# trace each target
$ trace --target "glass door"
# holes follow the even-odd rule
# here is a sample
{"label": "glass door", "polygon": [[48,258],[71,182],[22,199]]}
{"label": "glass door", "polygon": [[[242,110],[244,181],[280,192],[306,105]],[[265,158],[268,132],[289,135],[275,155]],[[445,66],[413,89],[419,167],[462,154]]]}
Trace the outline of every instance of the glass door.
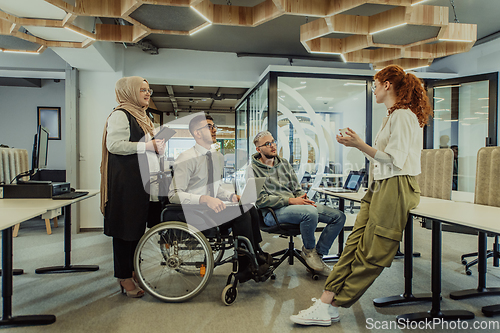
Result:
{"label": "glass door", "polygon": [[479,149],[488,145],[496,145],[497,140],[497,74],[477,76],[470,78],[463,78],[451,81],[447,80],[434,84],[433,89],[434,118],[433,123],[434,134],[433,139],[433,148],[451,148],[454,152],[453,178],[452,189],[456,191],[474,193],[477,155]]}

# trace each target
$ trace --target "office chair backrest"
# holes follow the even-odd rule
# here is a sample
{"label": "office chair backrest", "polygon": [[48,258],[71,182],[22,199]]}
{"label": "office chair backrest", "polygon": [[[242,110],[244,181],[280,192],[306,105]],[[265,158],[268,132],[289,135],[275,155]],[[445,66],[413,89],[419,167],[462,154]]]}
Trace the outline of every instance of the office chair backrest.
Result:
{"label": "office chair backrest", "polygon": [[480,204],[500,207],[500,147],[483,147],[478,151],[477,162],[475,188],[475,196],[474,201],[476,204]]}
{"label": "office chair backrest", "polygon": [[453,158],[454,154],[451,149],[447,148],[448,149],[423,149],[421,155],[421,174],[417,178],[422,196],[449,200],[451,199],[453,168]]}

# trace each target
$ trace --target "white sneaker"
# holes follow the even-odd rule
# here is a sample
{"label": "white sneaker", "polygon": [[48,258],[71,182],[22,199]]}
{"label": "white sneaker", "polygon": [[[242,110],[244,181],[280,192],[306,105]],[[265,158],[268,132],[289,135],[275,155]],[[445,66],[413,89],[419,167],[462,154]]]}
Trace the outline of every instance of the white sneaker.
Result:
{"label": "white sneaker", "polygon": [[[328,308],[328,312],[331,318],[331,322],[337,322],[341,319],[340,318],[338,310],[338,307],[334,307],[334,306],[330,304]],[[315,298],[310,299],[314,302],[315,302],[318,300]],[[303,310],[299,312],[299,314],[301,313],[307,310]]]}
{"label": "white sneaker", "polygon": [[[313,298],[315,303],[309,308],[305,310],[300,311],[299,314],[290,316],[290,320],[297,324],[305,325],[309,325],[330,326],[332,322],[332,317],[329,311],[330,304],[323,303],[320,299]],[[338,313],[337,315],[337,322],[338,320]]]}
{"label": "white sneaker", "polygon": [[330,304],[328,310],[329,315],[330,315],[332,323],[333,322],[338,322],[340,319],[338,308],[339,307],[334,307],[334,306]]}
{"label": "white sneaker", "polygon": [[302,252],[301,254],[304,259],[309,266],[314,270],[318,272],[323,270],[323,263],[317,252],[315,248],[309,250],[302,246]]}

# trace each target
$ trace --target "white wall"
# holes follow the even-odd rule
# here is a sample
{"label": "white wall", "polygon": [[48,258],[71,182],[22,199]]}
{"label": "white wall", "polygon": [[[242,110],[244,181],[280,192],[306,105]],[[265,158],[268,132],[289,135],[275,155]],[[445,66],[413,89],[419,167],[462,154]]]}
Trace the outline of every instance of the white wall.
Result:
{"label": "white wall", "polygon": [[[80,177],[79,182],[82,189],[100,189],[100,167],[102,147],[102,137],[105,124],[107,118],[116,105],[114,87],[117,80],[122,77],[122,72],[104,72],[80,71],[80,77],[79,121],[80,163]],[[99,209],[100,201],[99,195],[81,202],[80,216],[80,229],[99,228],[103,226],[103,217]]]}
{"label": "white wall", "polygon": [[61,140],[49,140],[48,155],[48,169],[65,169],[66,165],[65,152],[65,135],[64,131],[65,115],[64,111],[65,105],[65,85],[63,80],[57,83],[52,79],[48,80],[43,79],[41,88],[33,87],[22,87],[0,86],[0,143],[7,145],[11,147],[27,149],[31,165],[31,156],[33,144],[33,138],[38,125],[37,110],[37,106],[61,107]]}

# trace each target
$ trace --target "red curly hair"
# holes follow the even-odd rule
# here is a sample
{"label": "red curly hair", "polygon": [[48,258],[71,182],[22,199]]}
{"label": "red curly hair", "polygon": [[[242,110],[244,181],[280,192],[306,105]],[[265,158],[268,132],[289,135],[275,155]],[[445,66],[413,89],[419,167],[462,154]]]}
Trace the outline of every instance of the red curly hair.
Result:
{"label": "red curly hair", "polygon": [[388,65],[377,73],[373,78],[381,83],[388,81],[393,85],[396,96],[396,102],[388,111],[389,115],[397,109],[409,109],[417,116],[420,126],[423,127],[428,123],[429,118],[433,113],[429,100],[425,91],[421,80],[411,73],[405,73],[402,67],[395,65]]}

